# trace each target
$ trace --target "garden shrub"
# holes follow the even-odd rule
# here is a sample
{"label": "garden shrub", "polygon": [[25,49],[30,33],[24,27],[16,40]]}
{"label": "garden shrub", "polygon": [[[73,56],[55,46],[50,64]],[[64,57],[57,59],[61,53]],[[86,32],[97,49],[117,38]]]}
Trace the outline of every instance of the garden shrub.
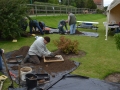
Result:
{"label": "garden shrub", "polygon": [[120,33],[116,34],[114,36],[117,49],[120,50]]}
{"label": "garden shrub", "polygon": [[1,26],[0,31],[0,38],[7,39],[11,39],[15,38],[20,37],[22,32],[23,32],[19,26],[19,24],[18,24],[23,17],[26,16],[27,7],[26,6],[26,1],[28,0],[0,0],[0,28]]}
{"label": "garden shrub", "polygon": [[72,40],[65,37],[66,36],[61,36],[59,40],[54,40],[54,44],[56,45],[59,50],[66,54],[73,53],[78,54],[79,48],[78,50],[79,42],[76,40],[72,41]]}
{"label": "garden shrub", "polygon": [[97,13],[100,14],[104,13],[104,11],[99,9],[97,9]]}
{"label": "garden shrub", "polygon": [[114,36],[115,34],[115,30],[116,29],[112,28],[108,30],[108,35],[110,36]]}

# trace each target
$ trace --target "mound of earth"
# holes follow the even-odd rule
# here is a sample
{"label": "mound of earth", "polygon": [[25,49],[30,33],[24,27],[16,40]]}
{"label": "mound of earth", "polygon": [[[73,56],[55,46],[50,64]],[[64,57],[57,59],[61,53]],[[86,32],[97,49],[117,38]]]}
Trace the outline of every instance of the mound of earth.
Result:
{"label": "mound of earth", "polygon": [[[75,67],[75,65],[74,61],[70,60],[71,58],[75,58],[76,57],[80,58],[86,55],[86,52],[81,50],[80,50],[78,54],[72,54],[74,53],[69,54],[65,54],[63,53],[59,50],[58,50],[53,53],[55,53],[59,55],[63,55],[62,56],[64,59],[64,61],[58,62],[44,62],[43,58],[40,59],[40,62],[42,62],[38,65],[33,64],[31,65],[31,63],[24,63],[26,64],[20,66],[24,67],[23,66],[33,66],[35,72],[36,71],[37,73],[38,69],[38,68],[42,68],[43,71],[42,71],[44,74],[44,71],[50,73],[55,73],[65,71],[70,70]],[[12,58],[20,55],[24,55],[22,56],[25,57],[29,49],[29,46],[24,46],[22,47],[18,50],[14,51],[11,55]],[[15,70],[18,68],[14,66],[10,67],[14,70]]]}
{"label": "mound of earth", "polygon": [[105,81],[111,82],[120,83],[120,73],[116,72],[117,73],[113,73],[109,75],[106,77],[105,76]]}

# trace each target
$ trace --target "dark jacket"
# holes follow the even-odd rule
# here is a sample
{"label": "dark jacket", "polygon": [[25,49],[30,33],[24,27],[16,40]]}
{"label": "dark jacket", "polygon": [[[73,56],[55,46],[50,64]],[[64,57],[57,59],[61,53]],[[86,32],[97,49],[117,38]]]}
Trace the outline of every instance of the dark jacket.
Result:
{"label": "dark jacket", "polygon": [[63,28],[65,25],[66,31],[67,29],[67,25],[65,21],[66,20],[61,20],[58,25],[59,28],[61,24]]}
{"label": "dark jacket", "polygon": [[74,24],[76,24],[76,18],[74,14],[70,13],[69,16],[69,25]]}
{"label": "dark jacket", "polygon": [[41,29],[45,28],[45,23],[41,21],[40,23],[39,21],[39,27],[40,25]]}

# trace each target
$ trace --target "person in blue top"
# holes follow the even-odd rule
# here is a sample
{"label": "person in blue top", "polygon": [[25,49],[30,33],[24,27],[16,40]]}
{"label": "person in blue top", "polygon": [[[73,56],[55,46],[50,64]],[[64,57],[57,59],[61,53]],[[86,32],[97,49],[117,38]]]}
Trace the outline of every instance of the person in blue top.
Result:
{"label": "person in blue top", "polygon": [[36,20],[30,20],[29,22],[30,34],[32,34],[32,30],[34,26],[35,30],[37,27],[38,29],[43,36],[44,34],[44,33],[41,27],[40,26],[38,21]]}
{"label": "person in blue top", "polygon": [[66,30],[68,30],[67,25],[68,20],[60,20],[59,24],[58,25],[59,33],[62,34],[66,34],[66,31],[64,29],[65,26]]}
{"label": "person in blue top", "polygon": [[45,24],[42,20],[41,22],[40,20],[39,25],[44,32],[45,29]]}
{"label": "person in blue top", "polygon": [[4,69],[2,67],[2,53],[4,53],[4,49],[0,49],[0,70]]}

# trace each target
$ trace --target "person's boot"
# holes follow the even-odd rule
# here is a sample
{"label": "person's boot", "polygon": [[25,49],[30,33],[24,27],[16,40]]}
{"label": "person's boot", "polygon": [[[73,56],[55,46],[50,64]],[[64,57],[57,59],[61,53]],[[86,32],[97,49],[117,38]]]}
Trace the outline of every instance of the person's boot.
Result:
{"label": "person's boot", "polygon": [[27,63],[30,57],[28,54],[27,54],[24,59],[23,58],[22,64]]}

